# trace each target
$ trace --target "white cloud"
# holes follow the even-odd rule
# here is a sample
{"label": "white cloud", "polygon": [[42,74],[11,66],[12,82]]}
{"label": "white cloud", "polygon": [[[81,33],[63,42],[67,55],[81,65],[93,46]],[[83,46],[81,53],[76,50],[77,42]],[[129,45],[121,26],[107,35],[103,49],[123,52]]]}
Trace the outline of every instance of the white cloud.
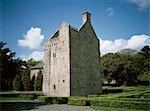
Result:
{"label": "white cloud", "polygon": [[114,14],[114,9],[112,7],[108,7],[106,10],[108,16],[113,16]]}
{"label": "white cloud", "polygon": [[144,34],[142,35],[133,35],[129,40],[121,39],[117,39],[113,41],[109,40],[104,40],[100,39],[100,44],[101,54],[104,55],[104,54],[112,52],[112,53],[117,52],[122,49],[129,48],[139,51],[146,45],[149,45],[150,47],[150,36],[148,35],[144,35]]}
{"label": "white cloud", "polygon": [[36,49],[40,47],[40,45],[44,38],[44,35],[41,34],[41,30],[42,29],[38,28],[31,27],[24,36],[24,39],[20,40],[18,40],[18,45],[24,47],[28,47],[30,49]]}
{"label": "white cloud", "polygon": [[128,3],[130,3],[134,4],[138,6],[140,10],[142,10],[150,7],[150,0],[128,0]]}
{"label": "white cloud", "polygon": [[33,59],[38,61],[39,60],[43,60],[44,58],[43,59],[44,55],[44,52],[36,51],[34,51],[28,55],[21,55],[20,58],[24,60],[27,60],[33,58]]}

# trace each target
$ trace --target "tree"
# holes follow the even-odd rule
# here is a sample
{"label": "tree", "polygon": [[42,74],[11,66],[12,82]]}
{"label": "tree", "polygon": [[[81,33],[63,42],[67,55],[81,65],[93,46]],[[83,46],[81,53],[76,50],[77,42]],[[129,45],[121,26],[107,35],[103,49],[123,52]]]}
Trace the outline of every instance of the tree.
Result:
{"label": "tree", "polygon": [[149,46],[144,46],[139,53],[134,54],[132,55],[130,54],[110,53],[107,54],[102,57],[101,56],[102,70],[102,76],[105,80],[110,81],[114,79],[116,81],[116,85],[135,85],[136,82],[137,84],[139,80],[143,80],[147,81],[147,79],[150,73],[149,66],[150,68],[150,50]]}
{"label": "tree", "polygon": [[35,84],[35,75],[33,75],[31,81],[31,86],[32,88],[30,89],[34,90]]}
{"label": "tree", "polygon": [[23,86],[25,91],[31,91],[32,89],[31,81],[30,77],[30,73],[29,70],[23,70],[22,73],[22,78]]}
{"label": "tree", "polygon": [[27,66],[30,70],[32,66],[34,66],[39,63],[43,61],[36,61],[32,58],[27,61]]}
{"label": "tree", "polygon": [[40,69],[38,73],[38,75],[35,82],[35,90],[37,91],[41,91],[42,90],[42,86],[43,78],[42,70]]}
{"label": "tree", "polygon": [[136,75],[132,66],[133,62],[133,56],[131,55],[122,54],[116,53],[112,54],[114,53],[110,53],[105,55],[104,55],[101,60],[102,60],[102,74],[106,79],[108,81],[114,80],[116,81],[116,85],[120,85],[119,86],[124,84],[129,85],[127,84],[132,84],[133,81],[135,81]]}
{"label": "tree", "polygon": [[150,65],[150,47],[148,46],[144,46],[141,50],[141,51],[138,55],[136,62],[136,67],[141,70],[139,70],[138,80],[143,81],[147,82],[145,81],[149,82],[150,78],[150,69],[149,71]]}
{"label": "tree", "polygon": [[22,91],[23,90],[23,86],[21,78],[21,75],[16,75],[15,80],[14,78],[13,86],[16,91]]}
{"label": "tree", "polygon": [[20,70],[22,65],[26,63],[19,58],[15,59],[15,52],[12,52],[9,48],[5,48],[5,45],[8,44],[1,41],[0,44],[0,79],[1,85],[0,90],[8,90],[13,89],[13,83],[15,76]]}

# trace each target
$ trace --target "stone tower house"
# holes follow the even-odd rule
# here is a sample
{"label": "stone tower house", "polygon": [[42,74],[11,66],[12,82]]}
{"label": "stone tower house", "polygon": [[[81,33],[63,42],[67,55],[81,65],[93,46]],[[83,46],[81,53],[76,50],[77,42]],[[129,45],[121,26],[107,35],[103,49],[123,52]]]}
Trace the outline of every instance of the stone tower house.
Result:
{"label": "stone tower house", "polygon": [[83,18],[83,22],[82,26],[78,29],[75,28],[66,23],[63,23],[52,37],[45,43],[44,55],[44,59],[45,65],[44,64],[43,84],[43,93],[49,96],[78,96],[94,94],[98,94],[102,92],[102,87],[100,69],[100,59],[99,44],[99,40],[96,35],[92,27],[90,20],[91,14],[87,12],[86,12],[82,14]]}

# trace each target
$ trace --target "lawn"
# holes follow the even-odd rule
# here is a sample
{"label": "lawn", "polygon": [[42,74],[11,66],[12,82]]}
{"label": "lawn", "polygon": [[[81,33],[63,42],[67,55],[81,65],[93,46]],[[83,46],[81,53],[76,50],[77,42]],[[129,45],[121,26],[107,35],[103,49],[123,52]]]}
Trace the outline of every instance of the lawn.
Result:
{"label": "lawn", "polygon": [[[145,110],[146,111],[150,110],[150,87],[146,86],[127,87],[126,87],[125,86],[123,87],[103,87],[103,94],[97,95],[89,95],[86,97],[69,97],[69,99],[68,104],[75,105],[90,105],[95,109],[100,109],[106,111],[124,111],[128,109],[128,111],[141,111]],[[126,109],[123,109],[124,108]]]}
{"label": "lawn", "polygon": [[92,106],[90,107],[96,110],[107,111],[143,111],[145,110],[134,109],[120,108],[107,107],[97,106]]}
{"label": "lawn", "polygon": [[[6,94],[2,96],[1,94],[0,98],[0,102],[6,107],[3,108],[7,108],[7,106],[12,105],[14,103],[9,103],[11,101],[17,101],[19,105],[20,106],[24,104],[24,102],[28,102],[28,106],[31,107],[32,105],[35,106],[41,105],[41,103],[45,104],[49,103],[53,104],[57,103],[58,104],[66,104],[71,105],[86,106],[90,106],[94,109],[96,110],[109,111],[149,111],[150,109],[150,87],[146,86],[127,87],[123,86],[125,87],[103,87],[103,93],[99,95],[95,95],[79,96],[72,96],[67,98],[57,97],[52,97],[42,96],[42,94],[20,94],[22,95],[14,94]],[[34,99],[38,98],[40,102],[40,104],[36,103],[33,103]],[[18,108],[16,105],[15,108]],[[20,100],[22,100],[21,102],[20,104]],[[32,101],[28,101],[28,100],[30,100]],[[8,104],[7,102],[8,101]]]}

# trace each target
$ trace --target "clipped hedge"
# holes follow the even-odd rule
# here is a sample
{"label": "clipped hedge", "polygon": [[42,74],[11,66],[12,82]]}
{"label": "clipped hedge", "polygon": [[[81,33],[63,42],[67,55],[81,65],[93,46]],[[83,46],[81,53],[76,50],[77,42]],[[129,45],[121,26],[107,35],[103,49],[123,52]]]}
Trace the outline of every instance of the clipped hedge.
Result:
{"label": "clipped hedge", "polygon": [[125,107],[131,109],[129,108],[139,109],[143,109],[148,110],[150,105],[150,103],[149,102],[145,102],[141,101],[143,102],[139,101],[130,101],[116,100],[91,100],[90,103],[92,106],[100,106],[115,107]]}
{"label": "clipped hedge", "polygon": [[142,99],[140,102],[140,99],[124,98],[118,99],[120,98],[116,99],[103,99],[105,98],[101,99],[97,99],[96,98],[92,99],[86,99],[88,100],[82,99],[69,99],[68,104],[68,105],[72,105],[85,106],[91,106],[89,105],[94,106],[98,106],[113,107],[119,107],[117,108],[122,107],[120,108],[124,107],[128,108],[141,109],[149,109],[150,107],[149,107],[150,105],[149,100],[145,99]]}
{"label": "clipped hedge", "polygon": [[28,94],[25,94],[17,96],[21,99],[23,99],[34,100],[35,98],[35,96],[33,95]]}
{"label": "clipped hedge", "polygon": [[72,105],[81,106],[90,106],[91,104],[90,105],[90,100],[86,100],[76,99],[69,99],[68,101],[68,105]]}
{"label": "clipped hedge", "polygon": [[44,96],[40,96],[37,98],[40,102],[44,102],[52,104],[67,104],[68,102],[68,98],[66,97],[50,97]]}
{"label": "clipped hedge", "polygon": [[68,101],[68,97],[50,97],[52,102],[50,103],[55,104],[67,104]]}
{"label": "clipped hedge", "polygon": [[150,99],[150,93],[144,93],[143,96],[145,98]]}
{"label": "clipped hedge", "polygon": [[51,101],[49,97],[45,96],[38,96],[37,99],[41,102],[51,103]]}

